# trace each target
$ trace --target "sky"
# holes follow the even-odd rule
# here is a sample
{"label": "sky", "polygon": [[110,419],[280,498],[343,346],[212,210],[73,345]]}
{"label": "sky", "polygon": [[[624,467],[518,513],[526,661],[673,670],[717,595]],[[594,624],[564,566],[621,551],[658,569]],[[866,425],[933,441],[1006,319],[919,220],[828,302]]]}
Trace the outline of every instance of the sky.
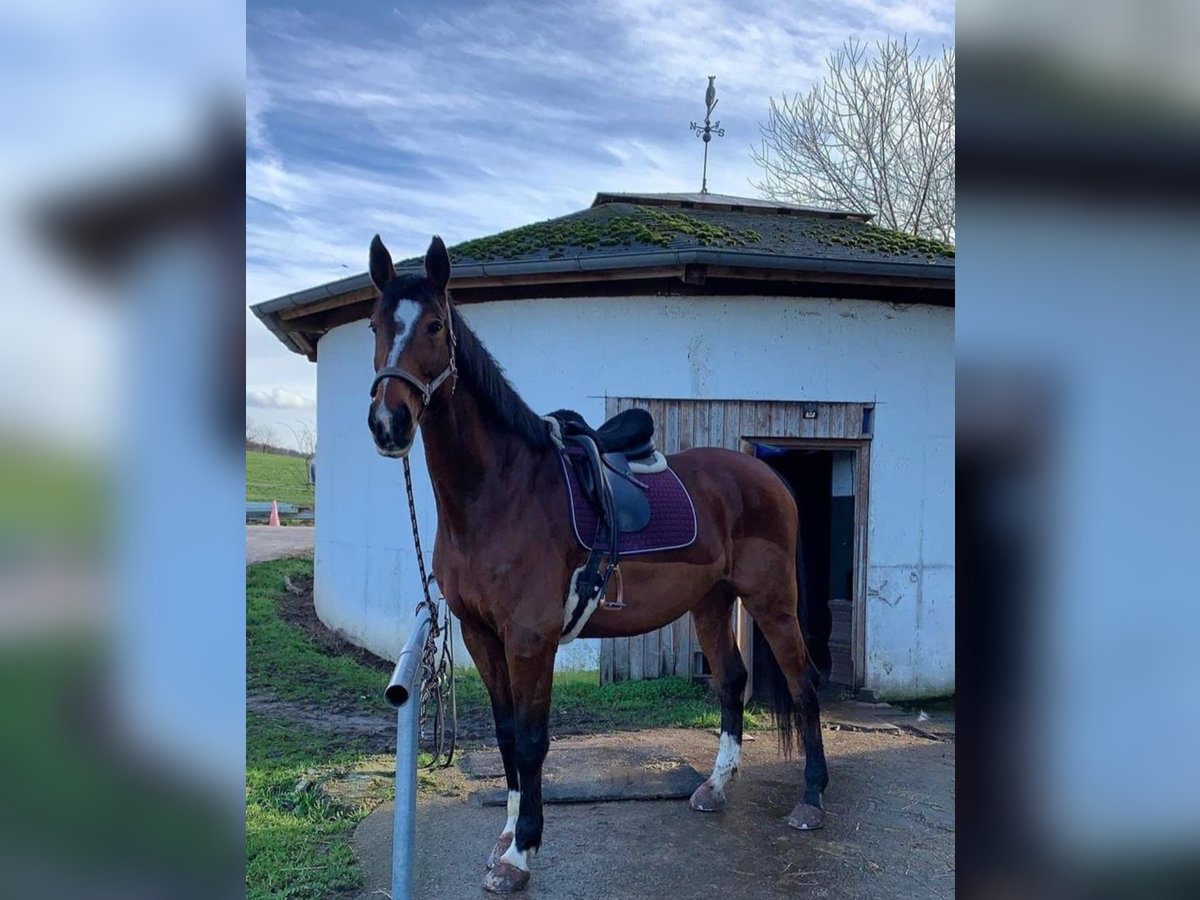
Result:
{"label": "sky", "polygon": [[240,103],[244,65],[244,11],[240,4],[207,0],[103,0],[56,0],[50,3],[0,3],[0,198],[0,316],[0,444],[12,436],[80,449],[110,448],[118,442],[133,406],[120,398],[130,393],[128,373],[123,371],[125,326],[122,285],[103,284],[69,264],[63,253],[30,227],[33,214],[50,200],[61,201],[195,153],[215,102],[227,108]]}
{"label": "sky", "polygon": [[[709,147],[708,187],[711,192],[757,197],[751,152],[771,97],[805,91],[823,73],[826,56],[851,37],[870,42],[906,34],[930,54],[955,40],[951,0],[824,0],[820,2],[714,2],[710,0],[598,0],[594,2],[463,2],[382,4],[365,0],[278,6],[251,0],[247,9],[247,301],[251,304],[365,271],[370,237],[379,232],[397,260],[422,253],[434,232],[453,243],[586,208],[598,191],[695,191],[700,189],[702,145],[688,124],[703,119],[707,76],[715,75],[719,103],[713,116],[727,131]],[[247,310],[247,419],[275,426],[284,444],[300,422],[315,423],[315,365],[288,350]]]}

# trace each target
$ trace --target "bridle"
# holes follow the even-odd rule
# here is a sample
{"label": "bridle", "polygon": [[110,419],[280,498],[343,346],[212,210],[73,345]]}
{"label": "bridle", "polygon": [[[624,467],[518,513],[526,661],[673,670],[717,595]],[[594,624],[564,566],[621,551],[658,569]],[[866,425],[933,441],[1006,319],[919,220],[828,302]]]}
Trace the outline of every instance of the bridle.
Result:
{"label": "bridle", "polygon": [[370,397],[374,397],[376,389],[380,382],[388,378],[396,378],[406,381],[420,392],[423,404],[420,419],[427,409],[434,394],[447,379],[452,379],[451,388],[451,397],[456,387],[458,378],[456,359],[456,336],[453,323],[454,315],[448,293],[446,299],[447,316],[446,321],[449,332],[449,344],[450,352],[448,364],[442,372],[427,383],[401,367],[395,366],[385,367],[377,371],[370,388]]}

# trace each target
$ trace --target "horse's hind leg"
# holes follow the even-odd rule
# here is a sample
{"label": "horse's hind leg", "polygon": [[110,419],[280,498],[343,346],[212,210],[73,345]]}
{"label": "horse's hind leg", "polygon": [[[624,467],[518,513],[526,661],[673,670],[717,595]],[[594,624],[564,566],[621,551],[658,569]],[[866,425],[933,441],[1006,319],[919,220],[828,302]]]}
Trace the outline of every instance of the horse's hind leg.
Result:
{"label": "horse's hind leg", "polygon": [[513,701],[503,644],[495,633],[486,626],[467,616],[460,620],[463,639],[489,692],[494,719],[498,745],[503,763],[508,789],[507,819],[498,839],[490,854],[486,866],[491,869],[513,841],[520,801],[519,782],[516,760],[516,737]]}
{"label": "horse's hind leg", "polygon": [[733,596],[727,584],[720,583],[692,610],[697,634],[713,672],[713,682],[718,688],[721,707],[721,724],[718,753],[712,775],[695,791],[690,800],[691,809],[710,813],[722,809],[726,804],[725,788],[738,769],[743,735],[744,692],[748,674],[734,638],[731,623]]}
{"label": "horse's hind leg", "polygon": [[791,735],[797,724],[805,751],[805,790],[802,800],[798,802],[787,820],[789,824],[801,830],[815,829],[823,826],[822,794],[828,783],[827,767],[823,747],[815,673],[811,665],[793,606],[789,608],[777,600],[765,602],[762,597],[742,595],[742,601],[758,625],[769,645],[786,681],[786,687],[780,685],[773,704],[785,750],[790,749]]}

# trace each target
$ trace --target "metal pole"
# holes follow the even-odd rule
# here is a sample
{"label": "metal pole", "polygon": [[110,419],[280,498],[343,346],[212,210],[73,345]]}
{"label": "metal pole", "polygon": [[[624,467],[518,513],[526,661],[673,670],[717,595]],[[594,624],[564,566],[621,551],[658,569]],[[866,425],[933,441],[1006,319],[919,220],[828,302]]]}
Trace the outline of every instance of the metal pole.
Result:
{"label": "metal pole", "polygon": [[433,624],[429,608],[423,604],[418,610],[413,629],[398,659],[391,679],[385,691],[386,701],[398,710],[397,728],[396,771],[392,869],[392,900],[408,900],[414,896],[415,818],[416,813],[418,738],[419,729],[422,651]]}

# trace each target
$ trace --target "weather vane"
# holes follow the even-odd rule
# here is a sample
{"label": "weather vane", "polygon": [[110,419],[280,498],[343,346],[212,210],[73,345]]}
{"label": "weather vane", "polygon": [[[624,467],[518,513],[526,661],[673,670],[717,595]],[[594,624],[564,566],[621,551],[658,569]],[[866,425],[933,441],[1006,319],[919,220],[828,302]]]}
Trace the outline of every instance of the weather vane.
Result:
{"label": "weather vane", "polygon": [[715,76],[708,76],[708,85],[705,96],[706,108],[706,115],[702,127],[692,120],[689,127],[704,141],[704,162],[701,193],[707,193],[707,155],[708,145],[714,133],[719,137],[723,137],[725,133],[718,120],[714,125],[710,120],[712,113],[717,103],[715,84]]}

